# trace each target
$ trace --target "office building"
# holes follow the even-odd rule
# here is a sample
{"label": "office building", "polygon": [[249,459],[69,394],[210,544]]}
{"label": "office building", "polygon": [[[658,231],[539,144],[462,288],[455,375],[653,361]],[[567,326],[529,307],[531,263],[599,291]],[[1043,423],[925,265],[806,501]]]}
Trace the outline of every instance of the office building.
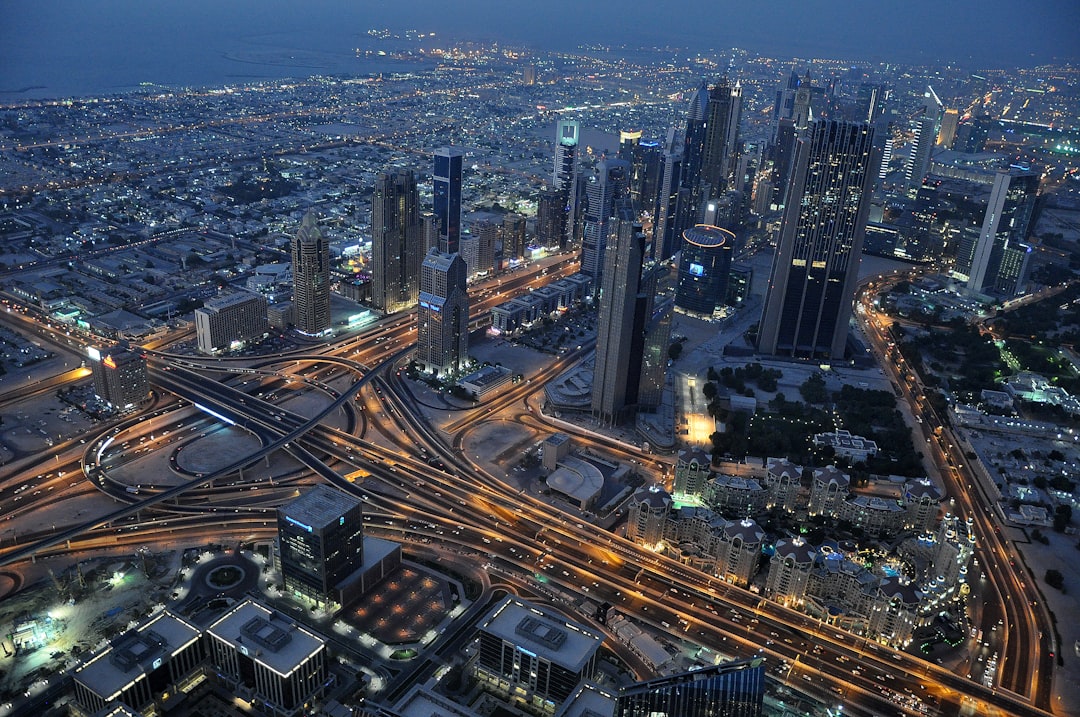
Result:
{"label": "office building", "polygon": [[597,343],[591,406],[593,416],[605,424],[618,424],[630,416],[638,406],[646,335],[653,316],[653,306],[656,284],[654,265],[645,261],[645,240],[642,229],[630,202],[626,199],[618,205],[610,232],[613,244],[607,252],[601,284],[602,288],[599,309]]}
{"label": "office building", "polygon": [[425,257],[421,267],[421,278],[417,317],[417,342],[416,361],[424,370],[440,376],[449,373],[458,373],[465,368],[468,358],[468,336],[469,300],[466,286],[467,266],[460,255],[433,251]]}
{"label": "office building", "polygon": [[659,261],[668,259],[678,250],[681,234],[678,230],[679,205],[683,198],[680,189],[682,178],[683,154],[681,148],[676,147],[673,134],[669,135],[665,150],[661,154],[660,178],[658,183],[653,221],[653,239],[649,257]]}
{"label": "office building", "polygon": [[929,171],[932,151],[937,141],[944,107],[932,87],[928,87],[923,98],[923,107],[919,116],[915,118],[912,129],[914,134],[908,162],[905,168],[905,178],[908,189],[917,189],[923,182]]}
{"label": "office building", "polygon": [[585,188],[584,197],[581,272],[594,278],[600,284],[604,268],[605,253],[608,242],[612,220],[617,202],[629,199],[629,183],[631,166],[628,162],[617,160],[602,160],[596,173],[589,178]]}
{"label": "office building", "polygon": [[167,610],[157,614],[136,628],[128,630],[112,640],[106,647],[74,670],[75,701],[72,712],[79,717],[93,715],[119,702],[142,714],[161,713],[163,707],[192,689],[189,678],[204,661],[202,634],[198,627]]}
{"label": "office building", "polygon": [[466,263],[469,276],[485,275],[493,270],[495,262],[496,246],[502,231],[501,223],[493,219],[485,218],[472,222],[471,233],[476,239],[477,243],[476,250],[475,265]]}
{"label": "office building", "polygon": [[266,298],[262,294],[246,291],[239,291],[217,296],[206,301],[202,307],[195,310],[195,319],[198,348],[202,353],[211,354],[242,347],[249,342],[264,338],[269,330]]}
{"label": "office building", "polygon": [[599,649],[603,641],[602,635],[581,624],[569,621],[559,615],[510,595],[504,598],[479,624],[479,647],[474,665],[475,675],[487,686],[519,702],[551,714],[568,697],[582,680],[591,679],[596,670]]}
{"label": "office building", "polygon": [[1039,175],[1018,168],[997,172],[979,235],[972,254],[967,290],[973,294],[989,294],[1009,298],[1022,292],[1027,279],[1028,259],[1031,248],[1026,242],[1033,224],[1039,185]]}
{"label": "office building", "polygon": [[464,154],[460,149],[453,147],[445,147],[436,150],[433,163],[433,211],[438,227],[438,248],[440,252],[452,254],[460,251],[461,223],[462,174]]}
{"label": "office building", "polygon": [[738,81],[731,87],[725,77],[710,90],[706,113],[706,122],[701,175],[701,180],[707,188],[706,199],[722,196],[728,189],[742,189],[741,181],[735,179],[739,153],[739,125],[741,114],[742,88]]}
{"label": "office building", "polygon": [[687,228],[699,222],[702,215],[705,193],[702,184],[708,123],[709,89],[704,81],[692,95],[687,111],[686,127],[683,135],[682,162],[680,185],[681,200],[675,215],[675,240]]}
{"label": "office building", "polygon": [[727,296],[728,280],[734,248],[735,237],[733,233],[715,226],[701,224],[684,230],[678,273],[675,306],[689,312],[711,316],[714,310],[725,303]]}
{"label": "office building", "polygon": [[[661,405],[669,358],[668,353],[671,343],[671,328],[673,319],[674,301],[669,298],[660,302],[654,302],[650,308],[651,314],[647,317],[643,345],[637,402],[637,411],[642,412],[655,412]],[[657,279],[652,280],[652,292],[655,293]]]}
{"label": "office building", "polygon": [[323,695],[328,681],[326,639],[302,626],[290,618],[250,599],[246,599],[233,607],[206,630],[206,639],[210,662],[218,679],[225,683],[235,697],[259,703],[261,710],[277,717],[291,717],[305,712],[311,702]]}
{"label": "office building", "polygon": [[418,300],[420,264],[423,256],[423,228],[419,211],[419,197],[415,175],[411,170],[400,169],[393,173],[380,173],[376,178],[372,201],[372,305],[378,310],[388,313],[412,309]]}
{"label": "office building", "polygon": [[942,116],[941,123],[937,139],[937,145],[945,149],[952,149],[956,136],[960,117],[958,109],[947,109]]}
{"label": "office building", "polygon": [[501,229],[502,257],[504,262],[525,258],[526,236],[526,216],[516,213],[509,213],[504,217]]}
{"label": "office building", "polygon": [[580,127],[578,122],[570,120],[559,120],[556,129],[556,142],[553,177],[553,188],[559,192],[559,204],[562,208],[562,213],[558,217],[558,231],[561,237],[559,248],[566,248],[575,242],[575,221],[578,214],[577,204],[578,164],[577,158]]}
{"label": "office building", "polygon": [[330,285],[329,244],[317,226],[315,215],[309,212],[304,216],[301,226],[292,243],[293,305],[295,327],[299,332],[310,335],[319,335],[328,331],[331,325],[330,308]]}
{"label": "office building", "polygon": [[363,527],[362,504],[359,498],[322,484],[306,490],[300,497],[277,509],[280,563],[286,589],[295,591],[321,602],[338,602],[337,587],[346,578],[363,565]]}
{"label": "office building", "polygon": [[762,353],[813,358],[843,358],[875,169],[872,128],[869,124],[816,120],[803,131],[796,144],[788,196],[758,334],[758,347]]}
{"label": "office building", "polygon": [[562,247],[565,242],[566,207],[564,193],[559,189],[552,187],[544,187],[538,194],[538,200],[536,223],[536,242],[539,246],[553,248]]}
{"label": "office building", "polygon": [[630,685],[620,691],[614,717],[762,717],[765,688],[765,666],[761,657],[716,665],[685,673],[662,677]]}
{"label": "office building", "polygon": [[97,397],[115,409],[124,410],[136,407],[151,398],[145,357],[139,351],[130,349],[125,344],[101,350],[90,346],[87,351],[92,371],[94,390]]}

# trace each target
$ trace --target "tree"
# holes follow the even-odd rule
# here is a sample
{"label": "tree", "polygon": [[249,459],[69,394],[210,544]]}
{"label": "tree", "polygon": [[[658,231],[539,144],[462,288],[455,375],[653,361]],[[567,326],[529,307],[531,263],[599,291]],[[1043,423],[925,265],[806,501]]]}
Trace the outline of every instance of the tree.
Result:
{"label": "tree", "polygon": [[1064,578],[1061,572],[1055,569],[1047,569],[1045,576],[1045,582],[1052,587],[1059,590],[1064,590]]}
{"label": "tree", "polygon": [[1068,504],[1062,504],[1056,508],[1053,519],[1053,527],[1056,532],[1064,532],[1070,523],[1072,515],[1072,507]]}
{"label": "tree", "polygon": [[828,397],[825,381],[820,373],[814,372],[800,387],[800,393],[803,399],[808,403],[824,403]]}
{"label": "tree", "polygon": [[703,393],[705,397],[711,401],[717,394],[717,388],[715,384],[710,381],[705,383],[703,387]]}
{"label": "tree", "polygon": [[668,357],[673,361],[677,360],[680,357],[683,350],[683,344],[680,342],[675,342],[670,345],[668,351]]}

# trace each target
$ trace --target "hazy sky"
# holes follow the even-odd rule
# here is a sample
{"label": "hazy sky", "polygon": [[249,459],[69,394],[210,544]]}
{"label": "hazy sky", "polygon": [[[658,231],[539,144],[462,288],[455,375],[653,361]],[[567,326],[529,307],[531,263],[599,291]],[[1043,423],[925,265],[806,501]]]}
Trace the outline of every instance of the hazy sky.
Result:
{"label": "hazy sky", "polygon": [[250,58],[252,53],[301,51],[346,60],[364,32],[373,27],[433,31],[443,37],[499,39],[544,49],[567,49],[581,43],[678,46],[693,51],[738,47],[772,56],[913,62],[956,62],[977,70],[1080,59],[1080,0],[892,0],[854,2],[837,0],[687,0],[660,2],[629,0],[196,0],[0,0],[0,92],[19,92],[30,86],[75,93],[145,81],[222,84],[226,77],[268,71]]}

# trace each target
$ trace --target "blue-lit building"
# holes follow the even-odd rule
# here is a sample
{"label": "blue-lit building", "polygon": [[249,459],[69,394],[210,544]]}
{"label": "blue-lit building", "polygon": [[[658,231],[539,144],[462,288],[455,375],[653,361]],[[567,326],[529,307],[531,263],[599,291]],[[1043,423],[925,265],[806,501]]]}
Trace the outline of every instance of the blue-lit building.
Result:
{"label": "blue-lit building", "polygon": [[433,208],[439,231],[438,245],[441,252],[453,254],[460,252],[462,171],[464,153],[459,148],[445,147],[435,151],[433,166]]}
{"label": "blue-lit building", "polygon": [[736,661],[676,675],[663,677],[634,684],[620,691],[614,717],[760,717],[763,713],[765,682],[764,660],[756,658],[751,660]]}
{"label": "blue-lit building", "polygon": [[363,565],[363,522],[361,501],[356,497],[325,485],[316,485],[290,503],[278,508],[279,557],[286,588],[308,596],[319,601],[338,601],[337,586]]}
{"label": "blue-lit building", "polygon": [[675,305],[683,310],[704,315],[711,315],[717,307],[726,302],[735,237],[732,232],[713,226],[700,224],[684,230],[678,274]]}

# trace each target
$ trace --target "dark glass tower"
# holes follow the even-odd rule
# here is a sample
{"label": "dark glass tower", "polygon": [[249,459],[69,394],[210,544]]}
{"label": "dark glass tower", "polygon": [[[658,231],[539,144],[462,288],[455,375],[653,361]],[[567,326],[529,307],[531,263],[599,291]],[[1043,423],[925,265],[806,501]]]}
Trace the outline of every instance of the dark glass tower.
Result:
{"label": "dark glass tower", "polygon": [[727,663],[676,675],[654,679],[629,686],[620,691],[614,717],[762,717],[765,683],[765,668],[761,658]]}
{"label": "dark glass tower", "polygon": [[293,302],[296,330],[307,335],[318,335],[328,330],[331,324],[330,311],[330,289],[329,244],[317,226],[314,214],[308,213],[304,217],[300,228],[292,243]]}
{"label": "dark glass tower", "polygon": [[812,358],[839,358],[843,356],[876,165],[871,125],[815,119],[800,134],[795,147],[786,204],[758,336],[758,347],[761,353]]}
{"label": "dark glass tower", "polygon": [[991,293],[1007,297],[1015,296],[1025,283],[1030,246],[1025,243],[1032,227],[1039,184],[1039,176],[1028,171],[1014,169],[997,172],[979,236],[974,248],[967,288],[972,293]]}
{"label": "dark glass tower", "polygon": [[363,565],[363,522],[361,501],[356,497],[325,485],[316,485],[292,502],[278,508],[279,557],[286,587],[318,600],[337,600],[335,586]]}
{"label": "dark glass tower", "polygon": [[597,173],[588,180],[585,189],[584,225],[583,230],[581,272],[592,277],[599,283],[604,269],[605,251],[609,235],[609,229],[616,205],[624,199],[629,199],[629,188],[631,168],[630,163],[622,160],[604,160],[600,163]]}
{"label": "dark glass tower", "polygon": [[559,120],[556,130],[556,146],[553,179],[553,186],[559,193],[562,210],[557,229],[562,237],[558,246],[565,248],[574,243],[575,222],[578,212],[576,205],[577,197],[577,162],[579,131],[579,122],[568,120]]}
{"label": "dark glass tower", "polygon": [[669,136],[668,148],[662,154],[660,177],[657,187],[656,201],[653,225],[653,243],[651,255],[658,260],[667,259],[676,252],[680,235],[678,231],[678,218],[680,202],[682,198],[680,190],[683,161],[682,149],[677,149]]}
{"label": "dark glass tower", "polygon": [[389,313],[412,308],[417,300],[423,237],[418,204],[418,191],[414,172],[402,169],[392,174],[382,172],[377,176],[372,201],[372,279],[373,283],[372,302],[376,309]]}
{"label": "dark glass tower", "polygon": [[592,415],[606,424],[621,424],[638,406],[647,335],[652,327],[656,278],[654,266],[646,263],[646,245],[642,227],[627,197],[616,206],[611,229],[611,243],[606,254],[599,308],[597,343],[591,404]]}
{"label": "dark glass tower", "polygon": [[459,149],[452,147],[436,149],[433,166],[433,207],[439,230],[439,250],[446,253],[456,253],[460,251],[462,174],[463,152]]}
{"label": "dark glass tower", "polygon": [[725,303],[735,238],[731,232],[714,226],[697,225],[684,231],[678,275],[675,305],[687,311],[711,316],[716,307]]}
{"label": "dark glass tower", "polygon": [[708,198],[720,197],[728,189],[741,189],[741,182],[732,182],[738,162],[738,133],[741,114],[741,86],[737,83],[731,87],[724,77],[709,93],[701,175],[701,181],[708,187]]}
{"label": "dark glass tower", "polygon": [[545,247],[562,247],[565,243],[565,226],[567,219],[565,196],[561,190],[552,187],[541,189],[538,195],[538,203],[536,223],[536,240],[539,245]]}

